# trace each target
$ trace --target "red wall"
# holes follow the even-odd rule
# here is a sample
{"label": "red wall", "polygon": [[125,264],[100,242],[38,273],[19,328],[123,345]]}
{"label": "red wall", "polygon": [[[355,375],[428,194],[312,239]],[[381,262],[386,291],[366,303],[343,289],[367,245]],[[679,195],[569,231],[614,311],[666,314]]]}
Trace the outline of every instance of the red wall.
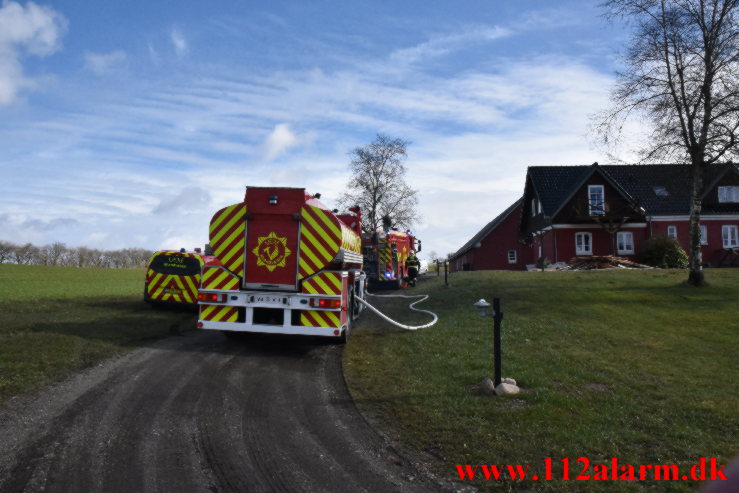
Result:
{"label": "red wall", "polygon": [[[701,219],[701,224],[706,226],[708,239],[708,244],[702,246],[703,263],[712,266],[718,266],[727,253],[723,250],[722,225],[736,225],[739,229],[739,219],[733,220],[710,219],[705,217]],[[679,243],[686,252],[689,252],[689,221],[683,220],[680,221],[672,220],[666,221],[654,221],[652,224],[652,230],[655,237],[667,235],[667,229],[668,225],[675,225],[677,228],[677,238]],[[739,260],[734,265],[739,266]]]}
{"label": "red wall", "polygon": [[556,253],[552,246],[545,252],[545,256],[553,262],[566,262],[576,256],[575,234],[579,232],[589,232],[592,236],[592,255],[611,255],[615,254],[625,258],[632,258],[637,255],[647,237],[648,232],[647,228],[624,228],[620,231],[632,232],[634,245],[634,254],[617,254],[612,243],[615,239],[607,231],[600,227],[595,228],[570,228],[556,229],[547,235],[556,238]]}
{"label": "red wall", "polygon": [[[480,242],[481,246],[470,251],[472,255],[472,266],[474,270],[500,269],[505,270],[520,270],[525,269],[525,263],[531,263],[529,256],[518,240],[518,230],[520,221],[521,207],[518,207],[507,216],[497,227]],[[517,260],[515,264],[509,264],[508,259],[508,250],[515,250],[517,254]]]}
{"label": "red wall", "polygon": [[[566,262],[575,257],[575,232],[591,232],[593,241],[593,255],[612,255],[615,251],[611,243],[612,239],[609,233],[602,228],[567,228],[551,230],[542,238],[535,237],[532,245],[524,245],[518,242],[518,232],[521,208],[515,210],[482,240],[479,248],[473,248],[450,264],[450,271],[462,271],[464,263],[469,263],[471,270],[499,269],[504,270],[524,270],[527,264],[534,264],[539,259],[539,241],[543,242],[543,254],[551,262]],[[707,226],[708,244],[702,247],[704,263],[717,267],[726,254],[723,248],[721,226],[731,224],[739,226],[739,220],[717,220],[703,219],[700,223]],[[689,222],[685,220],[671,220],[651,222],[651,233],[653,237],[666,236],[668,224],[677,226],[678,241],[685,250],[689,252]],[[625,228],[620,231],[632,231],[634,243],[634,255],[615,255],[636,260],[645,242],[650,236],[650,224],[643,228]],[[508,264],[507,250],[517,250],[517,263]],[[734,264],[739,267],[739,260]]]}
{"label": "red wall", "polygon": [[[527,264],[533,263],[529,247],[522,245],[518,240],[518,231],[520,222],[521,206],[515,209],[492,231],[480,241],[480,247],[472,248],[462,256],[452,261],[450,265],[452,271],[462,271],[464,263],[470,263],[470,270],[524,270]],[[508,262],[508,250],[515,250],[517,254],[517,261],[513,264]]]}

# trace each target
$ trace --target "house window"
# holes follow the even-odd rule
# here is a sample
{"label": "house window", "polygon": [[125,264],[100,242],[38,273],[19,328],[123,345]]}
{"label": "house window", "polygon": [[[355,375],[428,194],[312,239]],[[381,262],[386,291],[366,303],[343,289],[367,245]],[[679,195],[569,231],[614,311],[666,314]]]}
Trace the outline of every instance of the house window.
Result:
{"label": "house window", "polygon": [[718,186],[718,198],[719,202],[739,202],[739,186]]}
{"label": "house window", "polygon": [[588,232],[579,232],[575,234],[576,248],[576,255],[592,255],[592,234]]}
{"label": "house window", "polygon": [[703,245],[708,245],[707,225],[700,225],[700,244]]}
{"label": "house window", "polygon": [[669,225],[667,228],[667,236],[672,238],[677,239],[677,227],[674,225]]}
{"label": "house window", "polygon": [[665,197],[669,196],[669,194],[665,186],[653,186],[653,189],[656,196],[661,197]]}
{"label": "house window", "polygon": [[508,250],[507,254],[508,256],[508,263],[511,264],[515,264],[517,261],[517,251],[515,250]]}
{"label": "house window", "polygon": [[617,250],[618,254],[634,254],[633,236],[633,232],[617,232]]}
{"label": "house window", "polygon": [[534,217],[537,215],[537,200],[535,197],[531,202],[531,216]]}
{"label": "house window", "polygon": [[588,185],[588,196],[589,216],[604,215],[605,213],[604,188],[603,185]]}
{"label": "house window", "polygon": [[736,225],[723,225],[722,230],[723,248],[735,248],[739,246],[739,238]]}

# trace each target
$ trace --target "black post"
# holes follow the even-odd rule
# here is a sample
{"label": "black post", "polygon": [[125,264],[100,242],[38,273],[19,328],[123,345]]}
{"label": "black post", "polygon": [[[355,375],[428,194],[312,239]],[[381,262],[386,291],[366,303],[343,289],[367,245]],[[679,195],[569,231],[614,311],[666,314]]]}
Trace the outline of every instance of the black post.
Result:
{"label": "black post", "polygon": [[500,307],[500,298],[493,298],[494,320],[494,383],[496,387],[501,383],[501,325],[503,317],[503,314]]}
{"label": "black post", "polygon": [[445,285],[448,286],[448,265],[447,261],[444,262],[445,280]]}
{"label": "black post", "polygon": [[437,258],[436,263],[437,278],[438,277],[440,276],[440,262]]}

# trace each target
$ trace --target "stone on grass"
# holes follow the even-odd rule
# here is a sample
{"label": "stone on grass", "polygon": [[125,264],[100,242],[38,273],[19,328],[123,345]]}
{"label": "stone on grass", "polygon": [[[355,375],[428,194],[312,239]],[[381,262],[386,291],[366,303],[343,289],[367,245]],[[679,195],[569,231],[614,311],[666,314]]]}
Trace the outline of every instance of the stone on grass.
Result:
{"label": "stone on grass", "polygon": [[501,382],[504,383],[510,384],[515,386],[517,383],[515,379],[511,378],[503,378]]}
{"label": "stone on grass", "polygon": [[495,395],[495,386],[493,380],[487,377],[482,380],[479,387],[482,393],[486,395]]}
{"label": "stone on grass", "polygon": [[502,382],[495,388],[496,395],[509,395],[518,394],[520,391],[519,387],[513,384]]}

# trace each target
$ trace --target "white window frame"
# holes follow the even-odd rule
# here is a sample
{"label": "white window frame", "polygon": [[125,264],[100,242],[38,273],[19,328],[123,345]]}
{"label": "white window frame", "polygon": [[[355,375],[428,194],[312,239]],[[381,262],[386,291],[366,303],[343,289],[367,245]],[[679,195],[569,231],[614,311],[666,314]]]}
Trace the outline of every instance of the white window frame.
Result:
{"label": "white window frame", "polygon": [[[588,185],[588,208],[590,216],[605,215],[605,193],[603,185]],[[593,194],[597,189],[599,192],[600,198],[594,197]]]}
{"label": "white window frame", "polygon": [[734,185],[730,186],[718,186],[718,201],[721,203],[732,203],[739,202],[739,186]]}
{"label": "white window frame", "polygon": [[617,233],[617,254],[634,254],[634,248],[633,233],[629,231],[622,231]]}
{"label": "white window frame", "polygon": [[[576,255],[593,255],[592,233],[588,232],[576,232],[575,235],[575,243]],[[585,246],[589,247],[587,249],[583,248]],[[583,240],[587,237],[587,241]],[[579,241],[580,237],[583,239]]]}
{"label": "white window frame", "polygon": [[708,245],[708,239],[707,226],[702,224],[701,226],[700,224],[700,244],[703,245]]}
{"label": "white window frame", "polygon": [[667,236],[672,238],[677,239],[677,226],[675,225],[668,225],[667,228]]}
{"label": "white window frame", "polygon": [[722,238],[723,248],[735,248],[739,247],[739,228],[735,225],[722,225]]}
{"label": "white window frame", "polygon": [[531,202],[531,216],[534,217],[537,215],[537,202],[538,202],[536,198],[533,198]]}
{"label": "white window frame", "polygon": [[515,250],[508,250],[507,253],[508,262],[509,264],[513,264],[517,263],[517,251]]}

